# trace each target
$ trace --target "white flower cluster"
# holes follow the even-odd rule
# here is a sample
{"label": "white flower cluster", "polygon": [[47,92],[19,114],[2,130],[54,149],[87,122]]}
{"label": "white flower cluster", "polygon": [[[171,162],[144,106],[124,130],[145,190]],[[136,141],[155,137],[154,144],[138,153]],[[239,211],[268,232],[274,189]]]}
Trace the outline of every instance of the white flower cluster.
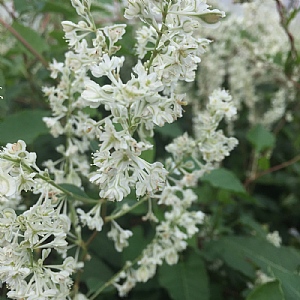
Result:
{"label": "white flower cluster", "polygon": [[164,262],[170,265],[176,264],[179,258],[178,253],[186,249],[187,245],[187,240],[199,231],[197,225],[202,224],[204,219],[204,214],[200,211],[188,211],[192,204],[197,199],[197,195],[190,189],[184,190],[178,187],[170,186],[165,188],[158,202],[158,204],[171,208],[164,213],[164,219],[156,228],[156,233],[152,242],[145,248],[137,262],[137,266],[132,266],[128,262],[128,267],[125,271],[121,272],[115,280],[114,285],[117,289],[120,296],[126,296],[131,289],[139,282],[146,282],[155,275],[157,267]]}
{"label": "white flower cluster", "polygon": [[[41,184],[38,175],[43,174],[36,165],[36,154],[27,151],[25,142],[21,140],[14,144],[7,144],[0,153],[0,198],[9,201],[13,197],[20,195],[21,191],[30,191],[41,194],[38,200],[32,207],[18,216],[14,209],[3,205],[0,214],[0,280],[6,283],[9,289],[7,296],[14,299],[66,299],[69,294],[72,283],[70,276],[79,265],[73,257],[66,257],[67,245],[66,237],[70,229],[70,221],[66,214],[61,213],[63,202],[59,205],[53,189],[49,189],[46,184]],[[65,261],[60,265],[49,265],[44,262],[53,250],[63,256]]]}
{"label": "white flower cluster", "polygon": [[295,91],[291,81],[299,79],[299,70],[295,72],[291,79],[285,76],[286,63],[290,45],[288,38],[280,23],[280,16],[276,7],[276,1],[268,0],[264,1],[254,0],[239,5],[240,10],[238,14],[230,14],[224,21],[221,27],[213,32],[201,32],[202,36],[206,34],[216,42],[210,45],[211,51],[207,51],[205,55],[206,58],[200,66],[198,79],[199,95],[205,99],[215,88],[225,86],[229,89],[239,110],[245,106],[248,110],[248,119],[251,124],[261,124],[270,129],[277,121],[289,114],[287,110],[288,104],[295,100]]}
{"label": "white flower cluster", "polygon": [[[204,215],[201,211],[193,211],[191,207],[198,197],[189,187],[194,187],[205,172],[214,168],[224,159],[237,144],[237,139],[226,137],[218,127],[222,119],[229,120],[237,113],[231,97],[225,90],[217,90],[212,93],[206,107],[194,118],[195,139],[186,134],[174,140],[166,149],[173,157],[166,162],[166,169],[160,161],[151,163],[142,158],[142,153],[153,148],[148,138],[153,136],[155,127],[170,123],[182,116],[185,96],[177,90],[181,82],[194,82],[196,69],[209,40],[196,37],[201,24],[214,25],[224,16],[223,12],[209,7],[204,0],[167,0],[159,1],[129,0],[125,12],[125,18],[139,17],[145,25],[137,31],[137,51],[139,59],[129,73],[131,78],[125,82],[121,72],[126,58],[115,55],[120,48],[118,43],[125,33],[125,25],[121,24],[97,28],[90,10],[92,0],[70,0],[82,20],[77,23],[65,20],[62,24],[70,50],[66,54],[64,63],[55,61],[50,65],[51,77],[59,80],[57,87],[45,87],[43,90],[49,101],[53,116],[43,118],[54,137],[64,136],[66,144],[56,147],[62,158],[58,160],[44,162],[48,172],[41,171],[36,164],[36,154],[27,151],[23,141],[7,145],[0,153],[0,198],[5,200],[20,196],[21,191],[31,191],[35,194],[40,194],[38,201],[26,211],[18,215],[12,208],[5,207],[0,213],[0,279],[8,285],[9,290],[8,296],[17,299],[69,299],[72,282],[70,275],[82,265],[76,259],[68,256],[67,250],[72,246],[67,243],[67,235],[78,248],[82,247],[86,255],[86,249],[81,236],[81,227],[86,226],[91,230],[101,231],[106,222],[111,222],[111,229],[107,235],[114,243],[118,253],[128,246],[132,231],[122,228],[115,220],[135,207],[124,204],[119,212],[106,216],[106,201],[120,202],[130,194],[141,202],[148,200],[149,211],[142,219],[156,222],[156,235],[133,266],[128,266],[110,282],[118,289],[120,296],[124,296],[139,282],[145,282],[154,275],[158,266],[165,262],[171,265],[178,262],[180,252],[187,248],[187,240],[199,231],[198,226],[203,223]],[[87,177],[99,190],[100,199],[93,199],[79,195],[83,188],[81,175]],[[164,219],[160,223],[151,209],[154,200],[164,212]],[[63,257],[62,264],[49,265],[45,262],[56,252]],[[88,153],[91,142],[99,141],[99,149],[92,155],[92,166],[90,166]],[[78,195],[67,190],[62,183],[68,183],[81,188]],[[106,111],[106,117],[101,119],[98,109],[101,105]],[[75,290],[74,299],[87,299]],[[95,109],[94,119],[86,112]],[[85,203],[92,204],[89,208],[81,207]],[[50,179],[49,172],[54,179]]]}
{"label": "white flower cluster", "polygon": [[[120,71],[125,58],[113,56],[109,46],[119,39],[123,35],[123,30],[119,30],[119,35],[114,34],[106,48],[102,47],[100,63],[96,61],[90,68],[92,75],[97,78],[106,77],[111,83],[102,86],[91,80],[85,80],[85,89],[82,95],[88,105],[95,108],[103,104],[105,109],[111,112],[111,116],[106,119],[100,135],[100,150],[94,156],[94,164],[99,169],[91,176],[91,181],[100,185],[100,197],[120,201],[129,194],[131,188],[135,188],[137,197],[153,194],[163,188],[167,172],[160,163],[150,164],[139,157],[141,153],[151,147],[146,141],[146,137],[153,135],[154,125],[163,126],[166,122],[170,123],[182,116],[183,95],[175,92],[177,83],[181,80],[192,81],[195,76],[195,70],[200,61],[199,57],[208,41],[194,38],[192,33],[202,19],[214,23],[224,14],[217,10],[211,10],[203,1],[164,1],[160,2],[152,1],[129,1],[124,15],[129,19],[138,16],[149,25],[149,28],[143,27],[145,31],[150,30],[155,36],[147,35],[151,41],[157,41],[153,47],[143,52],[152,51],[152,57],[144,64],[140,61],[134,66],[130,81],[124,83],[121,78]],[[132,136],[136,130],[141,141],[139,142]],[[105,27],[104,31],[111,37],[112,32]],[[120,129],[116,130],[116,124],[122,125]],[[145,44],[149,43],[144,39]]]}
{"label": "white flower cluster", "polygon": [[139,58],[144,58],[147,53],[151,51],[152,55],[148,63],[149,71],[158,74],[158,78],[164,83],[165,90],[174,91],[179,80],[183,80],[188,82],[194,81],[197,64],[201,61],[200,56],[204,51],[210,41],[206,39],[198,38],[194,35],[195,30],[199,28],[201,24],[217,24],[220,18],[226,15],[217,9],[211,9],[204,1],[200,0],[159,1],[151,0],[147,1],[139,0],[128,0],[128,6],[125,11],[125,17],[129,19],[139,17],[148,26],[143,26],[137,33],[137,37],[138,43],[136,48]]}
{"label": "white flower cluster", "polygon": [[36,164],[36,154],[32,152],[28,152],[26,149],[26,145],[24,141],[20,140],[18,142],[13,144],[9,143],[0,152],[0,200],[3,201],[7,198],[7,202],[11,197],[17,197],[21,192],[22,190],[26,191],[31,190],[35,187],[34,177],[39,170]]}
{"label": "white flower cluster", "polygon": [[[204,173],[216,168],[221,161],[235,148],[238,143],[237,139],[233,137],[226,137],[222,130],[217,130],[220,123],[223,119],[231,120],[236,114],[236,108],[229,93],[224,90],[215,90],[210,96],[205,109],[198,111],[194,118],[194,128],[195,138],[189,137],[186,133],[176,139],[166,147],[167,151],[172,154],[173,160],[169,159],[167,160],[168,169],[172,170],[175,176],[172,180],[178,185],[183,186],[195,186],[200,178]],[[180,174],[184,175],[180,180],[174,178]]]}

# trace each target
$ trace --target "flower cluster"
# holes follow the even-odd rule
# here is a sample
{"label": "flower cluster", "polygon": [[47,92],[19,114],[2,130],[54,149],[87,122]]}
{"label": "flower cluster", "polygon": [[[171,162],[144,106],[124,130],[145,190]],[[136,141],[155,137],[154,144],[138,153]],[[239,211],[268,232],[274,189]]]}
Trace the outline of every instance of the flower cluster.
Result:
{"label": "flower cluster", "polygon": [[158,202],[158,204],[171,208],[164,213],[164,219],[156,228],[156,233],[153,240],[143,251],[136,263],[136,267],[128,262],[126,269],[116,277],[114,284],[118,291],[120,296],[125,296],[139,282],[146,282],[155,275],[157,267],[164,262],[170,265],[176,264],[179,258],[178,253],[187,248],[187,240],[199,231],[197,225],[202,224],[204,219],[204,214],[200,211],[189,211],[191,204],[197,200],[197,196],[191,189],[183,190],[179,187],[171,186],[167,186],[164,190]]}
{"label": "flower cluster", "polygon": [[[295,100],[295,90],[292,83],[299,77],[299,69],[294,68],[294,75],[290,78],[285,75],[288,61],[289,45],[288,38],[281,25],[280,16],[276,8],[276,1],[269,0],[265,1],[254,0],[239,5],[239,13],[229,15],[220,27],[212,32],[204,32],[201,27],[201,33],[209,35],[216,42],[209,45],[211,50],[205,53],[206,58],[200,66],[198,79],[199,95],[205,99],[216,88],[225,86],[229,89],[238,109],[247,108],[248,112],[248,119],[251,124],[261,124],[270,129],[279,120],[284,117],[288,120],[290,115],[289,104]],[[216,68],[220,71],[215,72]]]}
{"label": "flower cluster", "polygon": [[18,142],[13,144],[9,143],[0,152],[0,177],[1,181],[0,188],[0,199],[2,203],[6,198],[7,202],[11,197],[18,197],[22,190],[27,191],[33,189],[35,185],[34,181],[34,177],[39,170],[36,164],[36,154],[32,152],[28,152],[26,149],[26,145],[24,141],[20,140]]}
{"label": "flower cluster", "polygon": [[[8,297],[15,299],[29,299],[33,297],[41,299],[65,299],[69,294],[72,283],[70,276],[78,266],[74,257],[67,257],[67,243],[66,238],[70,228],[70,220],[62,211],[63,202],[58,203],[53,189],[49,188],[45,184],[41,186],[38,175],[42,174],[36,164],[36,154],[27,151],[25,142],[20,140],[14,144],[7,144],[0,153],[0,173],[1,177],[0,192],[1,199],[9,200],[24,191],[31,190],[35,193],[42,193],[36,203],[29,209],[18,216],[13,208],[3,206],[0,213],[0,263],[1,267],[0,276],[1,281],[6,283],[9,289]],[[63,263],[56,265],[48,265],[44,262],[53,250],[64,257]]]}
{"label": "flower cluster", "polygon": [[[173,156],[164,163],[156,161],[150,162],[143,158],[143,153],[154,148],[148,139],[154,135],[155,127],[171,123],[182,116],[186,95],[180,92],[180,83],[194,81],[197,67],[210,40],[198,37],[198,30],[202,25],[214,27],[225,14],[219,10],[210,8],[203,0],[154,1],[129,0],[125,9],[125,17],[131,20],[138,16],[145,24],[137,30],[137,41],[136,52],[139,58],[128,73],[130,79],[124,79],[122,73],[125,63],[125,57],[117,55],[126,25],[120,24],[98,28],[91,13],[92,0],[70,0],[81,20],[77,23],[66,21],[62,22],[65,37],[70,48],[63,63],[54,60],[50,65],[51,75],[59,83],[54,87],[44,87],[43,91],[48,100],[53,115],[43,119],[54,138],[63,137],[64,143],[56,148],[62,159],[45,161],[46,171],[41,171],[36,163],[36,154],[27,151],[23,141],[7,145],[0,153],[0,200],[20,196],[22,191],[32,191],[38,199],[35,204],[19,215],[11,208],[4,208],[0,214],[0,262],[3,267],[0,271],[0,280],[7,283],[9,290],[8,296],[17,299],[70,299],[71,274],[83,265],[76,259],[80,250],[85,258],[89,257],[87,246],[93,239],[83,242],[81,228],[87,226],[89,230],[100,231],[110,221],[111,228],[106,236],[114,242],[115,250],[120,252],[128,246],[132,231],[121,227],[116,220],[144,201],[148,201],[149,211],[140,221],[153,221],[155,228],[155,237],[134,263],[128,263],[120,274],[109,281],[117,288],[120,296],[124,296],[139,282],[144,282],[153,277],[158,266],[165,262],[170,265],[178,263],[179,253],[188,248],[187,240],[197,233],[204,219],[204,213],[191,209],[198,197],[191,188],[196,186],[199,179],[204,173],[216,167],[238,143],[235,138],[227,137],[218,128],[221,121],[232,119],[236,113],[231,96],[225,90],[216,90],[210,95],[208,103],[194,119],[195,138],[184,134],[176,139],[165,149]],[[117,205],[130,195],[138,201],[133,206]],[[101,199],[92,199],[83,192],[86,187],[95,190]],[[164,212],[162,222],[152,211],[153,202]],[[61,258],[61,264],[46,264],[53,253]],[[75,258],[69,256],[70,240],[77,248]],[[76,299],[86,299],[76,290],[78,281],[72,295]],[[90,156],[90,146],[96,142],[98,149]],[[89,178],[88,184],[83,184],[83,177]],[[117,213],[111,207],[121,208]]]}
{"label": "flower cluster", "polygon": [[[229,93],[224,90],[215,90],[210,96],[205,109],[201,110],[195,110],[197,114],[194,117],[193,122],[194,126],[195,138],[188,136],[187,132],[181,136],[176,138],[173,142],[166,147],[167,151],[172,154],[173,158],[167,160],[168,169],[174,173],[173,181],[178,185],[191,187],[196,185],[198,181],[205,173],[217,167],[220,162],[235,148],[238,143],[237,139],[233,137],[226,137],[222,130],[218,129],[219,124],[223,119],[230,120],[236,116],[236,108]],[[183,178],[176,179],[180,173]]]}

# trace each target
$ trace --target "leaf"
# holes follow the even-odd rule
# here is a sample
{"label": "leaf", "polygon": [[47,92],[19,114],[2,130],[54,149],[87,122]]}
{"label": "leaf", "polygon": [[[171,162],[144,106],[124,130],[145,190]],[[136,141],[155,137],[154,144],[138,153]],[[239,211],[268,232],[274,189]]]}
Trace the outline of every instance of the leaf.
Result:
{"label": "leaf", "polygon": [[285,300],[280,284],[280,283],[277,279],[276,281],[268,282],[255,288],[248,296],[245,300],[264,300],[268,299],[277,300]]}
{"label": "leaf", "polygon": [[285,300],[296,300],[300,299],[300,278],[299,274],[291,273],[293,272],[286,272],[286,270],[280,270],[273,268],[271,268],[274,277],[279,279],[280,280],[285,297]]}
{"label": "leaf", "polygon": [[99,257],[93,256],[92,256],[90,260],[86,261],[84,264],[84,271],[82,275],[82,280],[86,283],[88,287],[90,292],[94,292],[98,289],[107,281],[112,277],[114,273],[113,272]]}
{"label": "leaf", "polygon": [[262,126],[262,125],[259,124],[254,127],[248,132],[247,137],[248,141],[254,146],[257,152],[260,152],[269,148],[273,147],[275,143],[275,136],[269,131]]}
{"label": "leaf", "polygon": [[209,300],[209,290],[208,279],[205,267],[203,262],[200,256],[195,253],[188,256],[186,261],[181,261],[177,264],[173,266],[170,266],[166,264],[162,265],[159,269],[158,275],[160,284],[167,290],[170,296],[174,300],[200,300],[199,295],[201,295],[201,300]]}
{"label": "leaf", "polygon": [[31,46],[33,48],[39,53],[42,54],[42,52],[47,51],[49,48],[48,44],[46,42],[37,32],[32,29],[28,27],[26,27],[16,22],[14,22],[12,26]]}
{"label": "leaf", "polygon": [[[43,12],[47,12],[58,13],[62,14],[66,17],[70,17],[76,15],[76,13],[74,9],[71,5],[66,5],[66,3],[51,0],[47,0],[41,11]],[[68,1],[67,3],[69,4]]]}
{"label": "leaf", "polygon": [[70,192],[81,197],[89,198],[89,196],[80,188],[79,187],[72,184],[64,183],[63,183],[59,185],[61,186],[61,187]]}
{"label": "leaf", "polygon": [[[280,281],[285,299],[288,300],[300,299],[300,277],[297,272],[300,262],[300,252],[293,248],[281,246],[279,249],[264,239],[252,237],[242,237],[230,236],[228,237],[224,237],[217,241],[209,243],[205,248],[205,252],[207,256],[211,256],[210,259],[214,259],[219,258],[223,259],[226,264],[248,276],[254,278],[254,272],[256,268],[258,268],[268,275],[274,277]],[[252,270],[252,274],[248,272],[250,267]]]}
{"label": "leaf", "polygon": [[37,110],[26,110],[7,116],[0,124],[0,143],[5,144],[11,142],[15,142],[20,139],[25,141],[26,144],[31,144],[38,136],[43,134],[48,133],[48,129],[42,120],[43,117],[49,115],[49,111]]}
{"label": "leaf", "polygon": [[207,182],[214,187],[219,188],[233,192],[246,194],[246,191],[240,181],[233,172],[230,171],[223,168],[222,168],[211,171],[210,173],[204,175],[202,178],[203,181]]}
{"label": "leaf", "polygon": [[183,134],[183,132],[181,128],[177,122],[169,124],[167,123],[162,127],[156,126],[155,129],[155,131],[160,133],[162,135],[167,137],[174,138]]}
{"label": "leaf", "polygon": [[248,141],[253,145],[257,152],[261,152],[264,150],[271,148],[275,145],[275,136],[269,131],[262,126],[262,125],[259,124],[254,127],[248,132],[247,137]]}
{"label": "leaf", "polygon": [[151,137],[146,139],[148,140],[147,141],[153,145],[153,147],[151,149],[143,151],[140,156],[140,158],[141,158],[150,163],[153,163],[154,162],[155,152],[155,140]]}

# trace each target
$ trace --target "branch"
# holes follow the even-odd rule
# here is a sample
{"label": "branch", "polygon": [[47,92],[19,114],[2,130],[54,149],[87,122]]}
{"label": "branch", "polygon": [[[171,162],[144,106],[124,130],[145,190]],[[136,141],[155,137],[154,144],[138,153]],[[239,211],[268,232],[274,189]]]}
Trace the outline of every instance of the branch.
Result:
{"label": "branch", "polygon": [[278,165],[272,167],[253,176],[249,178],[245,181],[244,186],[246,187],[252,182],[265,175],[279,170],[287,167],[295,163],[300,160],[300,154],[290,160]]}
{"label": "branch", "polygon": [[284,14],[285,9],[283,5],[280,0],[275,0],[276,2],[278,12],[280,17],[280,21],[281,25],[286,33],[288,37],[290,44],[290,49],[294,59],[297,59],[298,55],[295,45],[295,41],[294,37],[290,31],[289,31],[286,19],[285,12]]}
{"label": "branch", "polygon": [[19,33],[11,26],[7,23],[1,18],[0,19],[0,24],[2,24],[11,34],[15,36],[15,38],[19,40],[37,59],[42,63],[45,68],[48,68],[48,63],[43,56],[34,49]]}

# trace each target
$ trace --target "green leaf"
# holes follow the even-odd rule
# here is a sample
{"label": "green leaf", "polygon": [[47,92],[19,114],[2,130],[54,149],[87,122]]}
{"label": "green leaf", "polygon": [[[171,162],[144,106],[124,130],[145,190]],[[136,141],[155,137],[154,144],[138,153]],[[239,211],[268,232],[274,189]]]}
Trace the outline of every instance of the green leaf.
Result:
{"label": "green leaf", "polygon": [[[271,268],[274,277],[280,280],[285,297],[285,300],[296,300],[300,299],[300,277],[298,273],[287,272],[286,270],[282,269]],[[298,261],[298,267],[300,262],[300,261]]]}
{"label": "green leaf", "polygon": [[255,288],[248,296],[245,300],[265,300],[269,299],[276,300],[285,300],[280,284],[280,282],[276,280],[277,281],[268,282]]}
{"label": "green leaf", "polygon": [[167,123],[162,127],[156,126],[155,129],[155,131],[159,132],[161,135],[172,138],[175,138],[183,134],[183,132],[181,128],[177,122],[169,124]]}
{"label": "green leaf", "polygon": [[[158,274],[160,283],[168,292],[170,296],[173,300],[209,300],[209,290],[208,279],[205,267],[203,262],[200,256],[195,253],[188,256],[186,261],[181,261],[177,264],[172,266],[165,264],[160,267]],[[201,298],[198,297],[201,295]]]}
{"label": "green leaf", "polygon": [[219,188],[233,192],[246,194],[246,191],[240,181],[235,175],[234,173],[230,171],[223,168],[222,168],[211,171],[210,173],[206,174],[202,177],[202,181],[208,182],[208,183],[214,187]]}
{"label": "green leaf", "polygon": [[86,283],[88,287],[90,292],[94,292],[98,289],[107,281],[112,277],[114,273],[113,272],[101,258],[94,256],[92,256],[90,260],[86,261],[84,264],[84,271],[82,275],[82,280]]}
{"label": "green leaf", "polygon": [[51,0],[47,0],[41,11],[43,12],[47,12],[58,13],[62,14],[67,17],[70,17],[76,15],[76,13],[73,7],[67,2],[65,3]]}
{"label": "green leaf", "polygon": [[38,136],[43,134],[48,133],[48,129],[42,120],[43,117],[49,115],[49,111],[37,110],[26,110],[7,116],[0,124],[0,143],[5,144],[11,142],[15,142],[20,139],[25,141],[27,144],[31,144]]}
{"label": "green leaf", "polygon": [[70,192],[81,197],[89,198],[89,196],[80,188],[79,187],[72,184],[64,183],[63,183],[59,185],[61,186],[61,187]]}
{"label": "green leaf", "polygon": [[153,163],[155,155],[155,140],[151,137],[152,138],[147,138],[148,142],[149,142],[153,145],[152,149],[147,150],[142,152],[140,156],[140,158],[141,158],[148,162]]}
{"label": "green leaf", "polygon": [[[210,242],[205,248],[206,255],[212,259],[222,258],[226,264],[233,268],[254,279],[254,271],[258,268],[260,269],[269,276],[272,276],[280,281],[284,296],[286,300],[293,300],[300,299],[300,277],[297,272],[300,264],[300,252],[293,248],[282,246],[278,248],[274,246],[264,239],[253,237],[243,237],[229,236],[221,238],[219,241]],[[252,273],[248,271],[252,269]]]}
{"label": "green leaf", "polygon": [[31,46],[33,48],[38,52],[41,54],[49,49],[49,47],[47,43],[37,32],[32,29],[28,27],[26,27],[20,24],[15,21],[12,26]]}
{"label": "green leaf", "polygon": [[253,145],[257,152],[261,152],[264,150],[274,147],[275,143],[275,136],[269,131],[262,126],[262,125],[259,124],[254,127],[248,132],[247,137],[248,141]]}

